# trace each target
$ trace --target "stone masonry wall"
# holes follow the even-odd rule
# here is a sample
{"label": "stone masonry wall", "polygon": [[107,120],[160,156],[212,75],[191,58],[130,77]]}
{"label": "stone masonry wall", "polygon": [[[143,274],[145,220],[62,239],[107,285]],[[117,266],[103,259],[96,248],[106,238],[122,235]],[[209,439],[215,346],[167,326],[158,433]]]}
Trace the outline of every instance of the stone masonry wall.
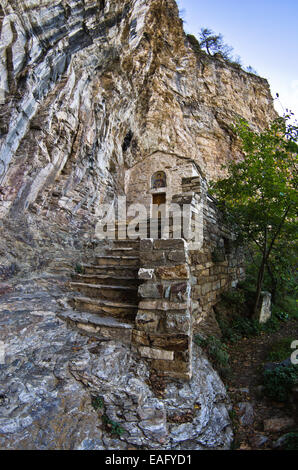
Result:
{"label": "stone masonry wall", "polygon": [[166,193],[166,200],[169,205],[174,194],[181,193],[181,181],[183,177],[189,177],[197,175],[198,171],[191,159],[184,158],[169,154],[158,152],[150,156],[126,171],[125,180],[125,191],[127,198],[127,203],[132,204],[138,202],[144,204],[149,215],[152,202],[152,194],[158,192],[158,190],[152,190],[151,185],[151,179],[153,174],[158,171],[163,171],[166,175],[166,187],[160,189],[161,192]]}
{"label": "stone masonry wall", "polygon": [[[200,176],[187,178],[182,178],[182,193],[174,196],[172,201],[179,205],[188,204],[195,210],[199,203],[203,203],[203,244],[196,249],[184,238],[153,239],[149,238],[140,240],[140,264],[139,277],[143,282],[139,287],[139,306],[136,318],[136,327],[133,334],[133,342],[141,356],[148,359],[152,368],[156,370],[158,374],[181,379],[190,379],[192,374],[191,367],[192,336],[194,330],[204,335],[218,333],[219,329],[214,316],[213,306],[219,301],[222,293],[234,286],[244,277],[243,258],[242,250],[235,245],[233,234],[225,225],[215,200],[208,195],[206,181]],[[190,222],[193,215],[189,212]]]}
{"label": "stone masonry wall", "polygon": [[158,374],[176,378],[189,380],[192,374],[191,367],[192,337],[192,310],[194,304],[191,299],[190,269],[186,242],[182,239],[157,240],[149,239],[143,239],[140,243],[140,263],[142,267],[139,272],[139,278],[145,282],[139,287],[140,302],[136,320],[136,329],[134,330],[133,341],[141,356],[148,359],[152,368],[156,370]]}
{"label": "stone masonry wall", "polygon": [[186,192],[191,189],[196,192],[199,192],[204,199],[203,230],[203,245],[201,250],[189,251],[190,262],[193,286],[192,289],[192,300],[200,303],[195,320],[195,329],[202,333],[211,334],[215,332],[218,328],[214,316],[213,307],[220,299],[221,294],[235,286],[245,277],[244,264],[244,257],[242,248],[235,244],[235,238],[232,232],[225,224],[222,215],[218,209],[216,202],[206,191],[199,189],[205,184],[198,185],[198,178],[185,178],[183,181],[183,191]]}

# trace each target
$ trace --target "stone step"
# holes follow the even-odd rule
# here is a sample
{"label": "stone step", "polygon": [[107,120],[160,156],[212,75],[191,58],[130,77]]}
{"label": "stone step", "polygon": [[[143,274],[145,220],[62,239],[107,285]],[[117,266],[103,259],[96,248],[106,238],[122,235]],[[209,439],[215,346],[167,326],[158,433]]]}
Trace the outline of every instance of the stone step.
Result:
{"label": "stone step", "polygon": [[80,312],[68,311],[59,314],[59,317],[71,325],[74,326],[86,334],[106,339],[114,340],[118,340],[124,343],[130,344],[131,340],[133,325],[117,321],[115,318],[107,316],[103,317],[100,317],[88,312]]}
{"label": "stone step", "polygon": [[138,267],[140,262],[139,257],[129,256],[96,256],[96,263],[99,265],[110,266],[131,266]]}
{"label": "stone step", "polygon": [[137,279],[138,277],[138,267],[126,266],[112,266],[100,265],[86,264],[82,264],[81,266],[83,270],[83,274],[91,274],[95,275],[102,274],[111,276],[131,278],[133,277]]}
{"label": "stone step", "polygon": [[115,249],[124,247],[127,248],[133,248],[137,250],[139,249],[140,241],[141,240],[133,240],[127,239],[125,240],[115,240],[113,241],[113,245]]}
{"label": "stone step", "polygon": [[121,286],[134,287],[137,289],[141,282],[141,281],[134,276],[116,276],[105,274],[75,274],[77,273],[71,275],[71,280],[75,282],[83,282],[87,284],[103,284],[109,286]]}
{"label": "stone step", "polygon": [[128,277],[130,276],[114,276],[103,274],[72,274],[72,280],[78,282],[89,284],[103,284],[113,286],[128,286],[134,287],[137,289],[141,281],[134,276]]}
{"label": "stone step", "polygon": [[119,248],[108,248],[105,250],[107,255],[110,256],[116,256],[121,257],[121,258],[126,256],[138,258],[139,256],[139,250],[132,247],[121,247]]}
{"label": "stone step", "polygon": [[139,304],[135,303],[122,302],[103,300],[81,296],[79,297],[74,297],[70,300],[70,304],[78,310],[95,314],[99,314],[102,316],[110,316],[127,320],[133,322],[136,316]]}
{"label": "stone step", "polygon": [[112,300],[114,299],[122,301],[137,301],[137,287],[117,286],[89,284],[77,282],[69,282],[72,289],[77,291],[90,297],[99,299]]}

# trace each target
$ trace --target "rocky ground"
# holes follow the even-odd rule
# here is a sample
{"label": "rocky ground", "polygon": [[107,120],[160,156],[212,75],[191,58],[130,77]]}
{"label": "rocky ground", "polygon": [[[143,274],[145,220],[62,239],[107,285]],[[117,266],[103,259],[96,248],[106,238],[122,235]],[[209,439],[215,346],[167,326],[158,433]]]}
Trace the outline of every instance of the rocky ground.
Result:
{"label": "rocky ground", "polygon": [[47,274],[1,284],[1,339],[5,347],[5,363],[0,365],[0,449],[216,449],[228,449],[233,439],[228,411],[229,402],[224,385],[199,348],[195,346],[193,379],[190,383],[175,381],[162,383],[150,375],[147,365],[128,347],[112,341],[105,341],[82,335],[65,324],[58,316],[62,309],[60,302],[65,296],[64,279]]}
{"label": "rocky ground", "polygon": [[257,337],[245,338],[233,345],[229,346],[232,373],[227,381],[228,391],[233,403],[233,410],[235,437],[234,448],[255,450],[262,449],[276,449],[280,448],[283,436],[289,432],[298,430],[298,418],[297,403],[281,403],[273,401],[265,397],[262,385],[262,373],[264,364],[268,362],[268,353],[272,345],[283,338],[292,337],[298,337],[298,320],[292,320],[282,324],[280,330],[272,334],[264,333]]}

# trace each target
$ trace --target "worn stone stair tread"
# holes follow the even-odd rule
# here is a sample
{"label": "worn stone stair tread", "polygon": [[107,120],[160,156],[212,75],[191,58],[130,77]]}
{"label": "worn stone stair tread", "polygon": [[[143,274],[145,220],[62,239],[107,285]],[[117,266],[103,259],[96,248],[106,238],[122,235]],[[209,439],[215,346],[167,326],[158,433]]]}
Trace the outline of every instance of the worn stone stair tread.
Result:
{"label": "worn stone stair tread", "polygon": [[[100,275],[86,274],[74,274],[78,277],[83,280],[84,279],[88,280],[88,279],[92,278],[96,278],[100,280],[108,279],[121,280],[125,281],[128,280],[134,280],[137,282],[139,281],[137,277],[133,276],[121,276],[105,274]],[[99,266],[95,265],[94,267],[96,268]]]}
{"label": "worn stone stair tread", "polygon": [[140,239],[135,239],[137,240],[131,239],[117,239],[113,240],[114,245],[121,245],[130,244],[135,245],[134,248],[137,247],[139,247],[140,243]]}
{"label": "worn stone stair tread", "polygon": [[137,287],[127,286],[117,286],[111,285],[95,284],[91,284],[76,282],[70,282],[70,285],[74,287],[88,287],[100,289],[106,289],[119,290],[123,290],[136,291],[137,289]]}
{"label": "worn stone stair tread", "polygon": [[79,312],[69,311],[67,312],[62,312],[59,316],[65,320],[73,320],[71,321],[87,324],[89,323],[97,326],[101,326],[105,327],[114,328],[133,329],[133,325],[126,323],[120,322],[113,317],[109,316],[100,317],[88,312]]}
{"label": "worn stone stair tread", "polygon": [[[96,258],[99,259],[116,259],[116,260],[120,258],[120,256],[106,255],[97,255]],[[137,256],[121,256],[121,259],[125,259],[129,260],[133,259],[135,260],[139,260],[139,257]]]}
{"label": "worn stone stair tread", "polygon": [[108,248],[108,250],[112,252],[115,251],[130,251],[128,252],[134,251],[135,248],[131,247],[121,247],[117,248]]}
{"label": "worn stone stair tread", "polygon": [[[86,268],[101,269],[114,269],[112,268],[119,269],[130,269],[130,270],[135,268],[136,272],[138,269],[139,268],[135,266],[125,265],[120,265],[116,266],[105,265],[87,264],[81,264],[82,268]],[[116,258],[118,258],[117,256]]]}
{"label": "worn stone stair tread", "polygon": [[74,300],[96,304],[99,306],[103,305],[104,306],[120,308],[138,308],[138,304],[134,304],[122,302],[113,301],[100,299],[92,298],[84,296],[78,296],[74,297]]}
{"label": "worn stone stair tread", "polygon": [[106,254],[102,256],[104,257],[109,256],[114,256],[118,258],[121,257],[122,259],[125,255],[125,258],[128,254],[131,257],[138,257],[139,259],[139,252],[134,248],[125,249],[121,247],[121,248],[106,249]]}

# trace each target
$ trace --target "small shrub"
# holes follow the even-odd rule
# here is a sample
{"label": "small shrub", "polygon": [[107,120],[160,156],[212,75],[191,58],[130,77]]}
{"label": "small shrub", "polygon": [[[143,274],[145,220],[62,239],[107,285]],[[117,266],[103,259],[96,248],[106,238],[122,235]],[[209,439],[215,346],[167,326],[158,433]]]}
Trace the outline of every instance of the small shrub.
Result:
{"label": "small shrub", "polygon": [[117,423],[109,418],[107,415],[103,415],[102,418],[102,420],[108,432],[119,437],[125,432],[124,428],[118,423]]}
{"label": "small shrub", "polygon": [[217,315],[216,318],[217,321],[219,326],[222,333],[222,336],[224,340],[229,342],[234,343],[240,340],[241,339],[241,335],[236,332],[230,325],[230,324],[226,318],[222,317],[219,315]]}
{"label": "small shrub", "polygon": [[266,323],[261,325],[261,331],[263,331],[267,333],[273,333],[279,330],[281,326],[281,323],[278,318],[274,315],[272,315],[272,317]]}
{"label": "small shrub", "polygon": [[80,264],[76,264],[75,268],[75,272],[79,274],[84,274],[84,269]]}
{"label": "small shrub", "polygon": [[252,319],[243,317],[239,317],[234,319],[231,325],[232,330],[242,337],[250,337],[258,335],[262,331],[262,327],[257,320]]}
{"label": "small shrub", "polygon": [[234,409],[230,409],[229,412],[229,416],[232,423],[234,427],[236,426],[237,422],[237,413]]}
{"label": "small shrub", "polygon": [[187,38],[193,50],[196,54],[202,54],[203,51],[202,50],[199,42],[195,36],[191,34],[186,34]]}
{"label": "small shrub", "polygon": [[291,432],[286,435],[284,444],[283,445],[284,450],[298,450],[298,432]]}
{"label": "small shrub", "polygon": [[293,338],[287,337],[289,338],[284,338],[273,345],[267,356],[267,360],[275,362],[282,361],[290,357],[292,352],[291,345],[295,338]]}
{"label": "small shrub", "polygon": [[199,346],[203,348],[206,352],[208,356],[214,364],[216,366],[220,368],[225,368],[229,366],[229,356],[226,345],[217,338],[213,336],[208,336],[207,338],[203,338],[199,335],[195,337],[195,343]]}
{"label": "small shrub", "polygon": [[287,314],[289,318],[298,320],[298,303],[297,298],[289,296],[285,296],[279,300],[276,310],[283,314]]}
{"label": "small shrub", "polygon": [[239,307],[239,305],[243,305],[245,302],[245,294],[243,290],[241,289],[232,289],[222,294],[222,300],[226,306],[234,306]]}
{"label": "small shrub", "polygon": [[288,313],[281,311],[277,311],[275,315],[277,319],[284,322],[288,320],[289,318],[289,317]]}
{"label": "small shrub", "polygon": [[265,370],[264,375],[264,380],[265,394],[270,398],[277,401],[284,402],[288,400],[290,392],[294,385],[298,384],[298,370],[297,366],[293,365],[288,367],[280,366],[272,370]]}

